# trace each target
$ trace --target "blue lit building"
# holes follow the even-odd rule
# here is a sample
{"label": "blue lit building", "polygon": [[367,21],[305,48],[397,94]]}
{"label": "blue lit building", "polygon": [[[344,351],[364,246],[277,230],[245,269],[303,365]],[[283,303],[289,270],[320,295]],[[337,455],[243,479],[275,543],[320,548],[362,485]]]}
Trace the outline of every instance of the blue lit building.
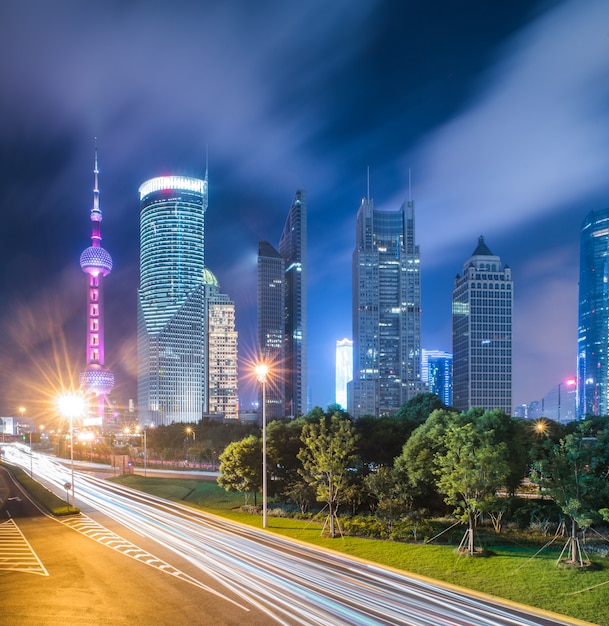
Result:
{"label": "blue lit building", "polygon": [[395,414],[404,403],[425,389],[421,376],[421,310],[420,253],[414,237],[414,201],[405,202],[399,210],[383,211],[374,209],[373,200],[364,197],[357,214],[356,241],[352,264],[353,366],[353,380],[348,386],[348,411],[353,416]]}
{"label": "blue lit building", "polygon": [[429,391],[439,397],[447,407],[452,405],[452,369],[453,355],[444,351],[423,349],[421,362],[422,380],[428,383]]}
{"label": "blue lit building", "polygon": [[609,266],[608,246],[609,240],[609,208],[603,210],[590,212],[583,221],[581,232],[579,292],[578,327],[577,386],[577,415],[580,419],[588,415],[609,415]]}
{"label": "blue lit building", "polygon": [[268,362],[270,369],[267,390],[267,417],[296,417],[308,413],[307,374],[307,214],[306,191],[297,190],[287,216],[279,242],[278,252],[267,240],[259,242],[258,260],[257,313],[258,344],[261,358]]}

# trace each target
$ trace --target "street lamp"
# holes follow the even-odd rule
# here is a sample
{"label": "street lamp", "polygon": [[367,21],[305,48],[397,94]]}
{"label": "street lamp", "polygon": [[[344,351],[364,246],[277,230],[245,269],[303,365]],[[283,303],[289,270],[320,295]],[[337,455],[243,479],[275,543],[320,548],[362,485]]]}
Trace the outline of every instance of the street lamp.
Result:
{"label": "street lamp", "polygon": [[262,479],[263,516],[263,528],[267,528],[267,465],[266,442],[266,380],[268,373],[268,366],[263,363],[256,366],[255,371],[258,380],[262,386],[262,470],[263,474]]}
{"label": "street lamp", "polygon": [[66,394],[59,397],[57,402],[61,415],[65,418],[69,418],[70,430],[70,442],[71,478],[72,500],[72,508],[75,508],[74,466],[74,439],[73,418],[82,415],[84,408],[84,400],[82,396],[75,394]]}
{"label": "street lamp", "polygon": [[144,451],[144,475],[146,478],[147,472],[147,429],[150,428],[154,428],[154,424],[150,424],[148,427],[144,426],[143,429]]}

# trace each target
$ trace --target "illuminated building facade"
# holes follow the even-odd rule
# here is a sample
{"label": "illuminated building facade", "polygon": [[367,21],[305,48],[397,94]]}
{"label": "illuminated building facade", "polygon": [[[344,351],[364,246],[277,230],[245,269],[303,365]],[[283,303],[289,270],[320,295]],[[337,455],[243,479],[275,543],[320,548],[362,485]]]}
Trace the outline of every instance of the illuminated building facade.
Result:
{"label": "illuminated building facade", "polygon": [[415,245],[414,202],[409,200],[397,211],[375,211],[371,198],[364,198],[357,214],[356,245],[353,255],[353,380],[348,386],[348,411],[353,416],[395,414],[404,403],[425,389],[421,379],[421,298],[419,245]]}
{"label": "illuminated building facade", "polygon": [[[236,385],[237,339],[234,330],[234,308],[228,297],[220,294],[217,280],[205,266],[204,249],[204,218],[208,203],[208,180],[183,176],[165,176],[148,180],[140,186],[140,285],[138,295],[138,407],[140,422],[166,425],[176,422],[197,422],[213,408],[226,407],[226,417],[236,417]],[[225,399],[218,398],[222,394],[228,394]]]}
{"label": "illuminated building facade", "polygon": [[278,251],[267,241],[259,242],[258,267],[258,290],[257,294],[258,314],[257,328],[260,356],[270,364],[269,383],[267,387],[267,417],[294,417],[305,414],[308,410],[307,379],[307,296],[306,289],[307,267],[307,215],[306,192],[297,189],[280,238]]}
{"label": "illuminated building facade", "polygon": [[270,365],[273,375],[266,388],[266,414],[268,419],[282,418],[286,415],[285,406],[285,385],[283,367],[285,360],[285,295],[286,291],[285,274],[285,261],[276,249],[267,241],[261,241],[258,248],[257,285],[257,333],[261,359]]}
{"label": "illuminated building facade", "polygon": [[568,378],[554,387],[542,398],[541,405],[541,416],[562,423],[567,423],[576,419],[576,380],[573,378]]}
{"label": "illuminated building facade", "polygon": [[578,325],[577,390],[577,416],[582,419],[587,415],[609,415],[609,257],[608,253],[609,237],[609,209],[590,212],[583,221],[581,232]]}
{"label": "illuminated building facade", "polygon": [[349,339],[345,338],[336,342],[336,356],[335,379],[335,402],[346,410],[347,408],[347,386],[353,377],[353,342]]}
{"label": "illuminated building facade", "polygon": [[512,333],[513,287],[510,267],[502,265],[500,257],[493,254],[485,243],[484,238],[480,236],[476,249],[463,267],[463,274],[456,276],[452,297],[453,345],[453,405],[457,410],[466,411],[473,406],[488,409],[500,409],[510,416],[512,409]]}
{"label": "illuminated building facade", "polygon": [[235,326],[235,308],[234,304],[227,295],[220,293],[218,282],[211,272],[206,270],[209,276],[205,281],[205,291],[204,300],[207,310],[208,336],[207,350],[208,376],[206,380],[208,387],[208,414],[222,415],[228,419],[238,419],[239,415],[237,388],[238,338]]}
{"label": "illuminated building facade", "polygon": [[294,417],[306,414],[308,410],[307,396],[307,293],[306,289],[307,271],[307,213],[306,192],[297,189],[279,241],[279,251],[285,262],[286,299],[285,316],[285,387],[287,416]]}
{"label": "illuminated building facade", "polygon": [[421,362],[422,380],[428,384],[428,391],[436,395],[443,401],[446,406],[452,406],[452,365],[453,355],[444,351],[423,349]]}
{"label": "illuminated building facade", "polygon": [[87,304],[86,367],[79,377],[80,386],[84,393],[95,400],[96,410],[91,410],[84,420],[87,425],[103,426],[108,397],[115,383],[114,374],[105,366],[104,337],[104,310],[103,287],[104,278],[112,271],[112,257],[101,245],[101,228],[102,214],[99,201],[98,170],[97,148],[95,149],[93,206],[90,212],[90,219],[92,226],[91,245],[83,251],[80,257],[80,268],[88,275]]}

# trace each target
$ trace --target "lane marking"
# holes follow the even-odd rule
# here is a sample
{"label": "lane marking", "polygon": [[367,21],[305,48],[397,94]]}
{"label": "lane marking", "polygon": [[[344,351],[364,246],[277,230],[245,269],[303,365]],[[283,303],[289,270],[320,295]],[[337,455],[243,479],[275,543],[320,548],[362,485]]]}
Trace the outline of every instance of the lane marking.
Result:
{"label": "lane marking", "polygon": [[64,525],[95,541],[128,557],[204,590],[217,596],[248,612],[250,609],[227,596],[219,592],[139,547],[106,528],[94,520],[81,513],[79,517],[57,519]]}
{"label": "lane marking", "polygon": [[36,553],[17,525],[13,518],[7,519],[7,521],[0,523],[0,570],[7,571],[16,571],[38,575],[49,576],[48,572]]}

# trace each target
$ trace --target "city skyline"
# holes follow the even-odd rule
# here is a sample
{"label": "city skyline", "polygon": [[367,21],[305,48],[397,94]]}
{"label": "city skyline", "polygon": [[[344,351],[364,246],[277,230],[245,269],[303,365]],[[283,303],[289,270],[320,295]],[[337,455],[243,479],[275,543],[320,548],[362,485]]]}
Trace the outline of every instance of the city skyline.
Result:
{"label": "city skyline", "polygon": [[[254,11],[246,1],[212,8],[184,0],[178,10],[164,2],[152,10],[142,2],[74,9],[71,2],[8,5],[5,10],[6,35],[0,43],[0,65],[7,97],[0,104],[4,121],[0,157],[0,206],[3,210],[0,324],[1,413],[14,413],[19,404],[30,406],[49,383],[69,384],[68,375],[39,370],[34,361],[54,343],[75,381],[83,367],[84,304],[82,278],[78,265],[90,196],[90,157],[93,138],[98,136],[105,235],[112,243],[113,271],[106,285],[106,364],[117,379],[112,398],[123,403],[134,396],[138,245],[138,187],[144,180],[163,173],[202,177],[209,149],[210,180],[206,259],[235,305],[240,348],[255,351],[256,255],[258,240],[274,241],[294,189],[307,189],[309,225],[309,382],[312,404],[326,406],[334,401],[335,341],[351,335],[351,259],[355,214],[368,188],[377,208],[396,208],[411,196],[417,205],[417,241],[421,250],[422,306],[422,348],[451,351],[451,286],[477,236],[484,235],[495,253],[510,263],[514,280],[513,404],[539,399],[560,381],[574,375],[576,369],[579,233],[585,215],[609,206],[609,118],[604,77],[609,71],[609,6],[599,1],[485,3],[381,2],[291,5],[261,1]],[[147,45],[154,33],[167,42],[162,51]]]}

